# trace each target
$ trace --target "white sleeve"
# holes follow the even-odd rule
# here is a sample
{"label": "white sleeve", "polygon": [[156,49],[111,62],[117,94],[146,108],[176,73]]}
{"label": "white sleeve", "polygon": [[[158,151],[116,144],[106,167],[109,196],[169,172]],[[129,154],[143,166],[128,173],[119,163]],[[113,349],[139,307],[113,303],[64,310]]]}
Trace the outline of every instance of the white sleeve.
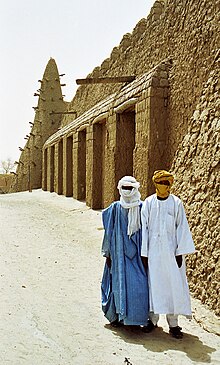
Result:
{"label": "white sleeve", "polygon": [[147,200],[145,200],[142,206],[141,213],[142,231],[142,239],[141,252],[141,256],[146,257],[148,257],[148,224],[149,218],[148,209],[148,205],[146,201]]}
{"label": "white sleeve", "polygon": [[187,220],[186,216],[182,202],[180,202],[178,206],[178,210],[176,222],[176,233],[177,243],[176,256],[178,255],[187,254],[195,252],[194,242],[193,241],[189,226]]}

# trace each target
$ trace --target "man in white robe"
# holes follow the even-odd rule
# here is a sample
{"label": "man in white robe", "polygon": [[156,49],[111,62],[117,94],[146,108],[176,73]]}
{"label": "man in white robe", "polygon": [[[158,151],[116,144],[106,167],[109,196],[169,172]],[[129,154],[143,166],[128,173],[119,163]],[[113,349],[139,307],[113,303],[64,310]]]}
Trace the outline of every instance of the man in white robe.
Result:
{"label": "man in white robe", "polygon": [[150,310],[148,323],[145,328],[145,332],[150,332],[157,327],[157,323],[159,319],[159,314],[166,314],[170,334],[176,338],[182,338],[183,334],[181,331],[182,328],[178,326],[178,315],[184,315],[191,318],[191,311],[190,298],[185,269],[184,255],[192,253],[195,251],[194,245],[182,202],[179,198],[169,192],[174,179],[171,173],[164,170],[160,170],[154,172],[153,181],[156,189],[156,193],[146,198],[143,204],[141,213],[142,227],[142,243],[141,256],[146,269],[148,268]]}

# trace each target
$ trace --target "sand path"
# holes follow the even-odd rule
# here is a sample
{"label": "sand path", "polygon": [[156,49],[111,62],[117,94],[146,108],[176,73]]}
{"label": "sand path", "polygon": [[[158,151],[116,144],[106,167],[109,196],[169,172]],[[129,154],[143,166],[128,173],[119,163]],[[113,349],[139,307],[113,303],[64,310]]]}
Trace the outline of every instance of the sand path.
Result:
{"label": "sand path", "polygon": [[[136,328],[111,329],[103,316],[100,307],[100,284],[103,266],[100,250],[103,233],[101,219],[101,212],[89,209],[84,203],[36,189],[33,193],[25,192],[0,196],[0,335],[0,365],[117,365],[130,364],[134,365],[149,364],[183,365],[192,364],[220,364],[220,336],[206,331],[195,320],[187,321],[183,316],[179,320],[185,334],[183,340],[175,340],[169,336],[166,322],[162,316],[159,328],[152,334],[145,334]],[[197,308],[194,314],[198,320],[206,323],[209,315],[217,333],[218,324],[212,314],[199,305],[198,301],[193,301],[193,306]]]}

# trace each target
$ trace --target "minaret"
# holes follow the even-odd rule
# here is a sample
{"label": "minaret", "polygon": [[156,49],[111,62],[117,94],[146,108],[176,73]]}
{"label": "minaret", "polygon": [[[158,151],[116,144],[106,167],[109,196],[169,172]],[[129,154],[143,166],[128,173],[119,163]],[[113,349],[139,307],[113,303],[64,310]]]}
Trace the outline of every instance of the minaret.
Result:
{"label": "minaret", "polygon": [[41,188],[42,174],[42,149],[43,145],[50,135],[54,134],[58,129],[60,125],[62,117],[62,113],[66,108],[66,104],[63,98],[61,87],[65,85],[60,83],[60,77],[55,60],[51,58],[46,67],[42,80],[38,80],[39,84],[39,88],[34,94],[38,99],[38,104],[32,108],[35,110],[35,117],[33,122],[30,122],[31,128],[31,132],[24,137],[27,141],[25,147],[21,148],[21,155],[18,164],[16,182],[12,190],[21,191]]}

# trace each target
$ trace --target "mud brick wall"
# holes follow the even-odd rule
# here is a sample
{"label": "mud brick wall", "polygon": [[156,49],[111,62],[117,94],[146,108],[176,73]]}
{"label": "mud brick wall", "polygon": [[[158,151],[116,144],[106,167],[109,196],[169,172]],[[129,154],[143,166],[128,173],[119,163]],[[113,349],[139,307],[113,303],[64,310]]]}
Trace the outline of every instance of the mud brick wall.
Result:
{"label": "mud brick wall", "polygon": [[183,139],[183,143],[176,153],[174,162],[172,168],[174,172],[176,180],[174,187],[175,193],[181,197],[184,203],[197,250],[196,254],[189,256],[187,261],[189,282],[191,292],[204,303],[214,310],[216,314],[220,315],[220,295],[219,291],[220,265],[220,250],[219,246],[220,238],[220,225],[219,216],[220,200],[219,196],[220,176],[220,152],[219,147],[220,137],[220,100],[219,96],[220,84],[219,80],[220,74],[220,64],[219,55],[217,55],[213,67],[191,120],[187,133]]}

